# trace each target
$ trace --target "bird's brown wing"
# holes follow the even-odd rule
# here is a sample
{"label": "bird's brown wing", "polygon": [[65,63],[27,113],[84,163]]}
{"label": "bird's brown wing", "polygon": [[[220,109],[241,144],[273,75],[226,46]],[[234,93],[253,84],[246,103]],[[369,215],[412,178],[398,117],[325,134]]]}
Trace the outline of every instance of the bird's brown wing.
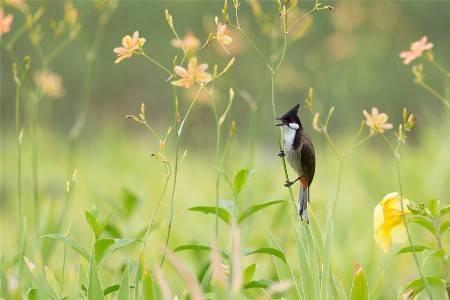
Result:
{"label": "bird's brown wing", "polygon": [[302,139],[301,152],[301,160],[302,168],[306,177],[307,177],[310,186],[312,182],[314,177],[315,171],[315,153],[313,145],[310,139],[307,135],[303,135]]}

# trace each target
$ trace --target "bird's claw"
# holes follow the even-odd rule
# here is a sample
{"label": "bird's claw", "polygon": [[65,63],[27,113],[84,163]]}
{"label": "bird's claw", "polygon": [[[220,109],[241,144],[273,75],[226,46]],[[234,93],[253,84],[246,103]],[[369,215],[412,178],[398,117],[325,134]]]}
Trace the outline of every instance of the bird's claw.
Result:
{"label": "bird's claw", "polygon": [[284,186],[286,187],[290,187],[293,183],[294,182],[286,181],[285,180]]}
{"label": "bird's claw", "polygon": [[285,154],[283,150],[280,150],[280,152],[278,154],[279,157],[285,157]]}

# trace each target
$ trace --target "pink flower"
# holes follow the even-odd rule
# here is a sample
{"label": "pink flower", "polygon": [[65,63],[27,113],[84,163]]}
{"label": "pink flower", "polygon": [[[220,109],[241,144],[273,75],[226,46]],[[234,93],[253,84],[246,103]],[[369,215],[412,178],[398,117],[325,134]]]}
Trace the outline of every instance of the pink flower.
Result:
{"label": "pink flower", "polygon": [[229,30],[227,28],[226,24],[221,24],[223,23],[219,22],[217,15],[215,18],[215,21],[217,28],[216,38],[220,45],[226,50],[225,46],[230,46],[232,43],[232,38],[229,34]]}
{"label": "pink flower", "polygon": [[4,34],[9,32],[10,31],[12,22],[14,17],[10,14],[6,16],[5,17],[3,9],[0,9],[0,36],[2,36]]}
{"label": "pink flower", "polygon": [[122,40],[122,47],[118,47],[113,50],[117,55],[118,57],[114,63],[118,63],[127,58],[131,57],[137,50],[141,49],[144,44],[146,40],[145,38],[139,38],[139,32],[137,31],[136,30],[131,38],[130,35],[125,36]]}
{"label": "pink flower", "polygon": [[180,66],[175,66],[175,73],[181,78],[175,81],[170,82],[172,85],[187,88],[191,88],[196,82],[203,83],[208,82],[212,80],[212,75],[206,72],[207,68],[208,68],[208,64],[202,64],[198,65],[197,59],[198,58],[194,57],[189,60],[188,64],[188,68],[186,69]]}
{"label": "pink flower", "polygon": [[405,65],[410,63],[414,60],[422,55],[424,51],[429,50],[433,48],[433,44],[432,43],[428,43],[428,40],[427,36],[423,36],[421,39],[412,43],[409,50],[401,52],[400,54],[400,58],[402,58]]}
{"label": "pink flower", "polygon": [[365,124],[370,128],[371,134],[382,133],[386,130],[392,129],[393,127],[392,123],[387,123],[388,119],[388,115],[385,113],[379,113],[378,109],[374,106],[371,111],[371,113],[369,113],[365,110],[363,110],[363,114],[366,119]]}
{"label": "pink flower", "polygon": [[172,46],[176,47],[174,48],[182,49],[187,52],[194,50],[200,46],[200,42],[198,38],[191,32],[188,32],[185,37],[184,36],[181,40],[179,39],[173,39],[171,42]]}

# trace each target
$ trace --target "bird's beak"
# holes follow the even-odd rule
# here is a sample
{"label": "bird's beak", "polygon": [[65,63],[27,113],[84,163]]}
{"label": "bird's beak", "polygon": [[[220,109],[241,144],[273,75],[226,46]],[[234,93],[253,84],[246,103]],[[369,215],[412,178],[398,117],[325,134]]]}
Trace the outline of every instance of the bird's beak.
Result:
{"label": "bird's beak", "polygon": [[285,123],[281,118],[277,117],[274,119],[282,122],[281,123],[274,125],[277,126],[281,126],[285,125]]}

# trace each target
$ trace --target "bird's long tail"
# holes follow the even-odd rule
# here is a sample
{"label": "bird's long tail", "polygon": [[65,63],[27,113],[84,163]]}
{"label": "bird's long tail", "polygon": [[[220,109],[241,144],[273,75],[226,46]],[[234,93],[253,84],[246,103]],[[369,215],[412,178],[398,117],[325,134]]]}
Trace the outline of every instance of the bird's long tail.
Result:
{"label": "bird's long tail", "polygon": [[308,215],[307,208],[309,200],[309,186],[307,181],[304,177],[300,179],[300,187],[298,200],[299,210],[299,216],[300,216],[302,220],[309,221],[308,219]]}

